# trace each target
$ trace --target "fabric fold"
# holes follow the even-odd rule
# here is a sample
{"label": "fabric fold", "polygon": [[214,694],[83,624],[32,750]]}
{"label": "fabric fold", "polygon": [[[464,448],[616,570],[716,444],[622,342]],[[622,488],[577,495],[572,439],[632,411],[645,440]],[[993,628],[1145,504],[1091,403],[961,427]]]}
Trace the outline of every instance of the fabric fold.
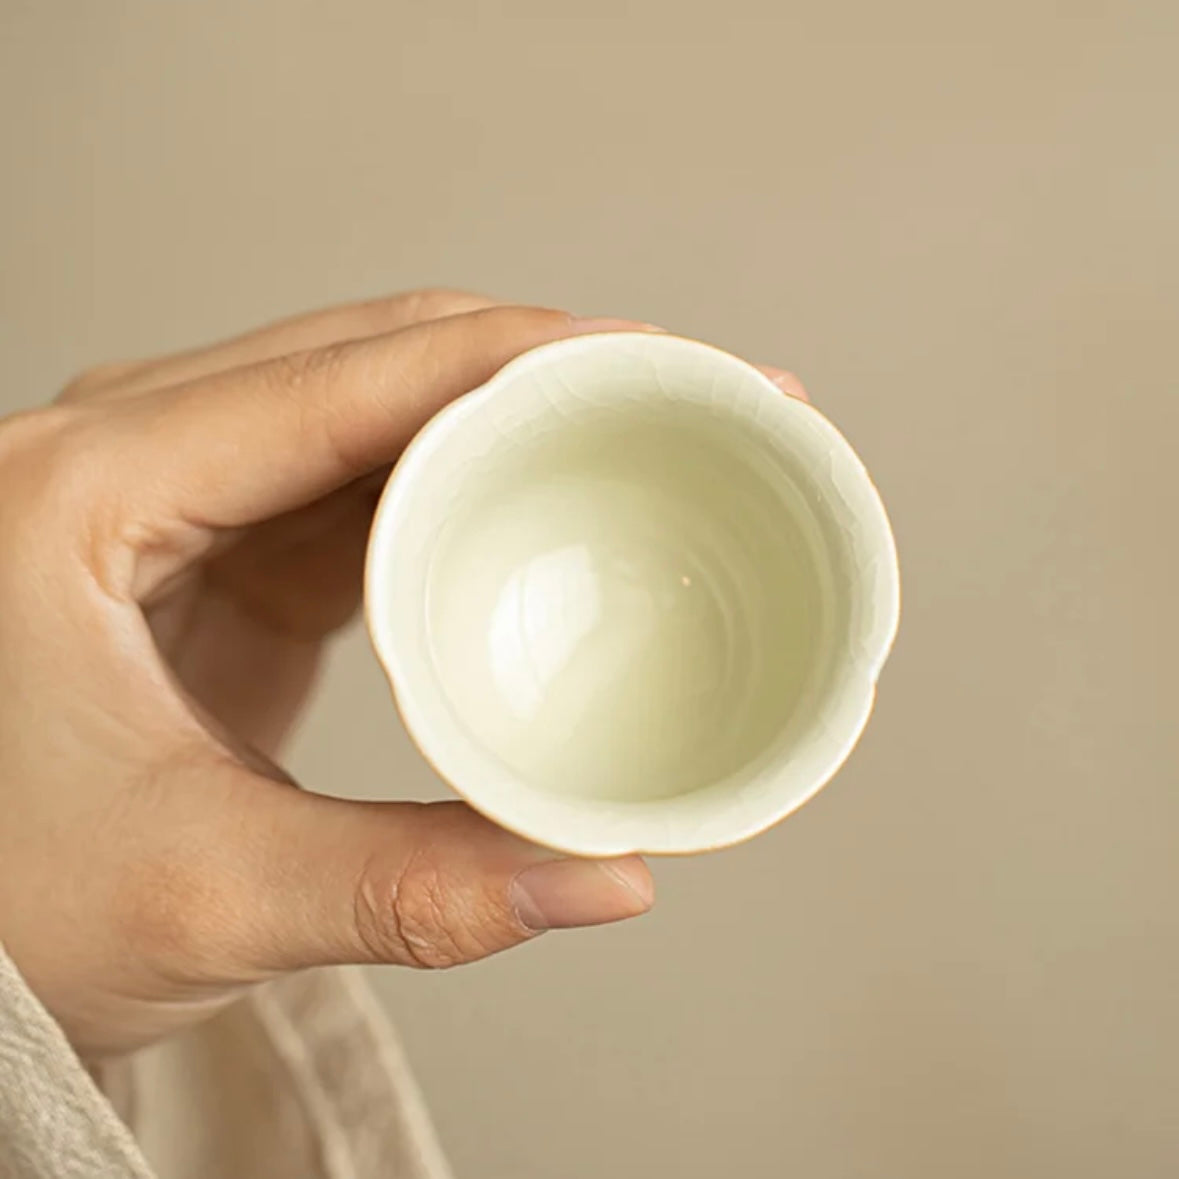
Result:
{"label": "fabric fold", "polygon": [[206,1023],[90,1075],[73,1052],[60,1029],[27,988],[14,964],[0,951],[0,1179],[209,1179],[213,1177],[314,1179],[452,1179],[420,1093],[393,1030],[358,969],[342,968],[308,971],[259,988]]}

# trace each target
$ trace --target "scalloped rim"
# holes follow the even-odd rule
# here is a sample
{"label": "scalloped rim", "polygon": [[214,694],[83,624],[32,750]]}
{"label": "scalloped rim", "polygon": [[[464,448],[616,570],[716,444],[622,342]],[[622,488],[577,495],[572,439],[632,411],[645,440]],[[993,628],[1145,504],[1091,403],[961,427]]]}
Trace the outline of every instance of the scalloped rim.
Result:
{"label": "scalloped rim", "polygon": [[[838,772],[853,750],[873,710],[876,681],[892,647],[899,626],[900,588],[895,543],[882,501],[862,461],[835,427],[809,403],[787,396],[754,366],[711,345],[666,334],[614,332],[571,337],[537,347],[506,364],[491,380],[445,407],[419,432],[400,457],[380,498],[369,540],[365,574],[365,616],[372,644],[408,733],[427,762],[469,804],[497,824],[529,840],[575,855],[612,856],[634,853],[673,855],[708,851],[740,843],[776,824],[807,802]],[[797,435],[802,421],[821,434],[835,465],[843,496],[852,490],[856,521],[867,534],[878,569],[871,596],[874,622],[849,670],[852,685],[840,694],[833,727],[808,739],[822,750],[804,788],[774,789],[774,769],[757,774],[755,782],[769,792],[754,806],[737,804],[732,783],[706,788],[697,794],[716,793],[716,801],[703,821],[675,821],[673,800],[634,803],[557,797],[526,786],[501,762],[473,741],[447,707],[440,707],[441,689],[413,674],[412,660],[397,641],[392,611],[375,609],[378,602],[389,600],[390,550],[396,546],[399,521],[412,499],[417,475],[434,454],[480,417],[493,397],[544,398],[528,380],[535,371],[590,352],[651,357],[673,349],[682,361],[685,348],[698,360],[760,389],[755,398],[726,406],[733,416],[775,427],[765,432],[775,440]],[[834,484],[835,477],[812,472],[820,483]]]}

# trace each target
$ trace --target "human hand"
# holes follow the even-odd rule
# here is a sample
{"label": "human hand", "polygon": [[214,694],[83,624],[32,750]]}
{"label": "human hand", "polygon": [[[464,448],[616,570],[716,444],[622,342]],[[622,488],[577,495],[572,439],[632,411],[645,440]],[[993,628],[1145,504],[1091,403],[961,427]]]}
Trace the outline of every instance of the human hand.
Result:
{"label": "human hand", "polygon": [[302,967],[338,962],[384,962],[435,967],[469,961],[528,939],[545,928],[600,923],[642,913],[652,902],[651,876],[637,856],[603,863],[570,859],[505,833],[460,804],[359,803],[302,792],[271,759],[309,690],[326,638],[356,611],[370,514],[389,465],[431,414],[528,348],[571,334],[640,325],[576,320],[558,311],[500,306],[471,296],[431,292],[307,316],[213,348],[142,364],[110,366],[79,378],[54,406],[0,422],[0,936],[25,978],[85,1057],[120,1053],[205,1018],[253,983]]}

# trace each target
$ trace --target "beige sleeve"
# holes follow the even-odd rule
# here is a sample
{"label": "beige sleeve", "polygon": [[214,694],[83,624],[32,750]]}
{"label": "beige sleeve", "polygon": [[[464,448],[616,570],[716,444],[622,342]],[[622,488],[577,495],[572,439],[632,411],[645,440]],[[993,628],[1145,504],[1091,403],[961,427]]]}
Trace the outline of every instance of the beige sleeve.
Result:
{"label": "beige sleeve", "polygon": [[128,1131],[72,1051],[60,1029],[27,988],[15,967],[0,945],[0,1179],[150,1179],[152,1172]]}
{"label": "beige sleeve", "polygon": [[418,1090],[393,1031],[356,970],[308,971],[260,989],[203,1025],[104,1070],[102,1081],[115,1100],[122,1118],[79,1063],[56,1025],[27,989],[11,962],[0,953],[0,1179],[68,1179],[97,1176],[112,1179],[210,1179],[227,1175],[240,1179],[278,1175],[300,1179],[450,1179],[450,1174]]}

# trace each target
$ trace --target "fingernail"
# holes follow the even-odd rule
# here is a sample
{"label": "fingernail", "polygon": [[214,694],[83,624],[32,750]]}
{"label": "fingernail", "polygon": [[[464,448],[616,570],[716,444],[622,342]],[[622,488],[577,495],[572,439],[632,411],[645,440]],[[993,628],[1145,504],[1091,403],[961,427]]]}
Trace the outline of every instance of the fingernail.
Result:
{"label": "fingernail", "polygon": [[569,859],[549,861],[530,867],[515,877],[510,888],[510,899],[520,924],[534,931],[601,924],[636,916],[648,910],[653,902],[653,885],[649,872],[640,858],[632,856],[610,861]]}
{"label": "fingernail", "polygon": [[771,366],[762,366],[761,371],[777,386],[784,392],[798,399],[808,400],[807,394],[800,380],[794,373]]}
{"label": "fingernail", "polygon": [[578,334],[587,334],[617,332],[640,332],[665,333],[665,329],[654,325],[642,322],[616,318],[611,318],[589,317],[591,318],[574,318],[572,325],[574,332]]}

